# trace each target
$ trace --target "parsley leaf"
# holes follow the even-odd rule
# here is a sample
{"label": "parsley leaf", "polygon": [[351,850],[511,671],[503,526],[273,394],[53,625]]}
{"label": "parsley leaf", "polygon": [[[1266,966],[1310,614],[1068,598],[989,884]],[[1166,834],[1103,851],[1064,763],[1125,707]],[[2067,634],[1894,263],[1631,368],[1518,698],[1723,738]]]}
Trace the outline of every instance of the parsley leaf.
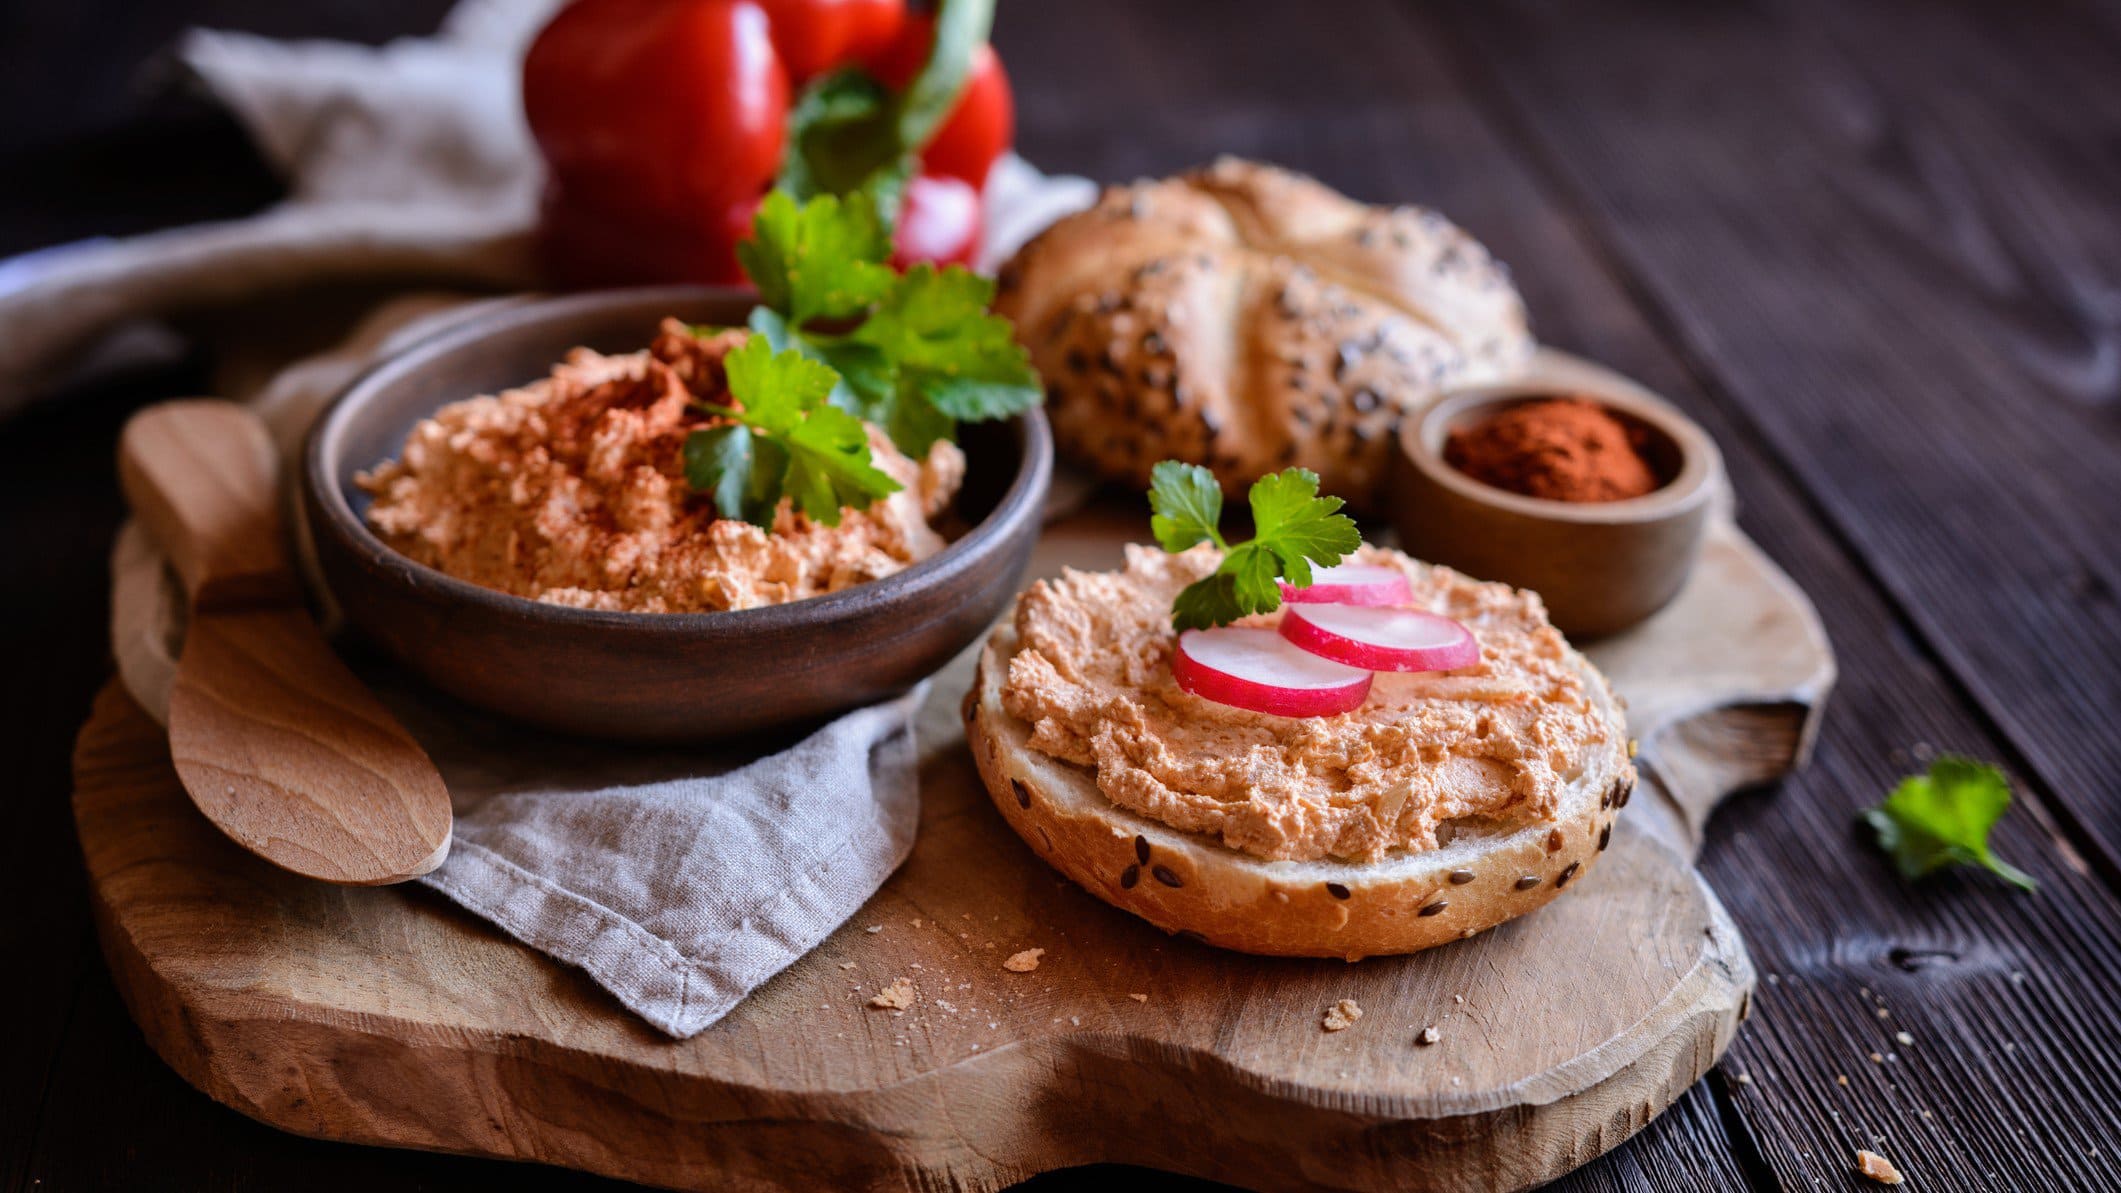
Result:
{"label": "parsley leaf", "polygon": [[1166,459],[1153,467],[1150,499],[1154,515],[1151,521],[1152,532],[1167,552],[1178,553],[1202,542],[1212,541],[1221,547],[1225,545],[1218,528],[1223,498],[1220,485],[1206,467]]}
{"label": "parsley leaf", "polygon": [[1152,531],[1167,551],[1176,552],[1210,541],[1226,551],[1215,572],[1182,590],[1173,603],[1173,624],[1181,630],[1228,624],[1250,614],[1270,612],[1280,607],[1279,577],[1301,588],[1311,582],[1310,564],[1332,565],[1360,545],[1360,533],[1351,518],[1339,513],[1341,499],[1318,496],[1319,478],[1307,469],[1293,468],[1261,478],[1251,486],[1248,497],[1255,523],[1255,538],[1232,548],[1218,530],[1222,501],[1220,487],[1207,468],[1166,460],[1152,469]]}
{"label": "parsley leaf", "polygon": [[763,304],[783,314],[796,329],[815,319],[846,319],[856,316],[891,292],[898,277],[886,263],[891,251],[891,238],[869,196],[854,193],[844,200],[825,194],[798,205],[784,190],[768,194],[754,218],[753,235],[737,244],[740,266],[759,291]]}
{"label": "parsley leaf", "polygon": [[827,402],[840,379],[831,368],[792,348],[776,351],[766,336],[754,334],[724,359],[729,391],[741,407],[712,409],[734,420],[734,425],[707,428],[688,437],[684,452],[687,480],[694,489],[713,495],[719,513],[770,529],[783,498],[815,522],[837,527],[844,508],[863,508],[903,486],[874,466],[866,428],[859,418]]}
{"label": "parsley leaf", "polygon": [[872,346],[897,364],[901,400],[923,400],[954,420],[975,421],[1007,417],[1036,406],[1043,395],[1037,377],[1008,320],[987,311],[994,294],[994,282],[955,265],[938,270],[925,262],[905,273],[850,338]]}
{"label": "parsley leaf", "polygon": [[1991,854],[1987,835],[2011,802],[2009,783],[1995,767],[1960,757],[1946,756],[1935,759],[1926,775],[1907,776],[1879,806],[1863,811],[1862,818],[1876,831],[1879,843],[1905,878],[1916,879],[1955,863],[1983,866],[2024,891],[2035,889],[2033,878]]}
{"label": "parsley leaf", "polygon": [[[1361,545],[1359,532],[1352,519],[1337,513],[1345,503],[1338,497],[1319,497],[1319,477],[1308,469],[1292,468],[1257,480],[1248,495],[1257,532],[1253,545],[1271,553],[1280,566],[1279,575],[1298,588],[1308,587],[1312,581],[1310,561],[1331,565]],[[1268,576],[1268,588],[1278,593]]]}
{"label": "parsley leaf", "polygon": [[793,105],[788,122],[788,144],[777,186],[804,200],[820,194],[869,193],[888,222],[895,224],[904,187],[919,167],[918,153],[932,142],[958,102],[969,77],[978,48],[989,40],[995,0],[945,0],[930,7],[935,16],[933,39],[921,69],[899,92],[893,92],[857,66],[840,70],[813,81]]}
{"label": "parsley leaf", "polygon": [[777,349],[792,349],[838,373],[831,404],[882,428],[902,452],[919,459],[940,439],[954,438],[959,422],[1006,418],[1039,404],[1043,394],[1038,378],[1007,319],[988,313],[994,283],[962,268],[921,265],[901,276],[883,264],[891,249],[871,199],[860,192],[839,199],[825,194],[798,204],[778,190],[761,206],[752,238],[739,245],[739,259],[763,299],[747,321]]}

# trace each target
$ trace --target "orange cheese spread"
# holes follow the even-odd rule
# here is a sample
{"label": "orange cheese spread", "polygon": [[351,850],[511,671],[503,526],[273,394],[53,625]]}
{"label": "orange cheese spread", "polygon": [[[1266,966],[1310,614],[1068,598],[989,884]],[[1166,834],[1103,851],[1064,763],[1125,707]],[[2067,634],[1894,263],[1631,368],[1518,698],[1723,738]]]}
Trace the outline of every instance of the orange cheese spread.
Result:
{"label": "orange cheese spread", "polygon": [[670,319],[647,351],[613,357],[578,348],[547,377],[521,388],[453,403],[414,428],[400,457],[356,478],[374,500],[365,516],[381,537],[409,557],[471,583],[540,601],[600,610],[694,612],[750,608],[823,595],[889,575],[942,550],[944,539],[930,523],[949,504],[963,479],[964,457],[955,445],[941,440],[919,462],[906,457],[872,426],[875,464],[905,487],[864,511],[845,510],[837,527],[822,525],[783,505],[772,531],[717,515],[712,502],[686,485],[682,448],[689,434],[712,421],[697,404],[727,402],[722,358],[748,334],[737,330],[703,338]]}
{"label": "orange cheese spread", "polygon": [[[1351,560],[1401,569],[1412,583],[1416,606],[1459,620],[1475,633],[1482,651],[1479,664],[1449,673],[1379,674],[1363,707],[1337,716],[1295,719],[1245,712],[1180,691],[1172,679],[1171,600],[1182,587],[1214,570],[1218,554],[1205,544],[1178,555],[1132,546],[1120,572],[1076,572],[1031,586],[1017,608],[1018,651],[1010,660],[1001,699],[1008,713],[1032,726],[1031,747],[1063,761],[1094,769],[1097,785],[1112,802],[1184,831],[1210,834],[1235,849],[1266,859],[1367,859],[1437,847],[1464,820],[1516,825],[1554,816],[1567,785],[1618,728],[1588,690],[1597,681],[1549,623],[1538,596],[1417,562],[1396,551],[1363,548]],[[1240,624],[1274,625],[1279,611]]]}

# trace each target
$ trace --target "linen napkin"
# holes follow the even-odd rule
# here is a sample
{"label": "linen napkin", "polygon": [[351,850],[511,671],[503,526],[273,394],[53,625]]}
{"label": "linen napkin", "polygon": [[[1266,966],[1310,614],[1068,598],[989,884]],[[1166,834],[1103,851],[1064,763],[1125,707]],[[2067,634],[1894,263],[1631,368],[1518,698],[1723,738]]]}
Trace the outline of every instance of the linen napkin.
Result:
{"label": "linen napkin", "polygon": [[[581,968],[628,1009],[679,1039],[700,1032],[850,917],[908,855],[917,829],[919,753],[913,730],[925,691],[850,713],[800,739],[744,750],[648,750],[550,738],[428,693],[386,664],[359,668],[436,760],[458,816],[450,858],[422,882],[540,952]],[[27,399],[95,339],[127,321],[273,292],[299,304],[348,279],[413,277],[476,291],[526,285],[537,172],[515,99],[518,56],[551,0],[465,0],[437,36],[372,49],[328,43],[281,44],[235,34],[192,34],[182,57],[235,112],[292,184],[288,203],[251,220],[77,246],[0,263],[0,416]],[[289,459],[320,409],[367,364],[482,308],[461,292],[406,295],[371,312],[336,350],[282,368],[252,399]],[[146,710],[163,720],[183,631],[183,602],[144,534],[128,525],[114,546],[112,633],[122,682]],[[1054,218],[1089,203],[1096,189],[1083,178],[1048,178],[1014,156],[997,165],[986,196],[988,268]]]}

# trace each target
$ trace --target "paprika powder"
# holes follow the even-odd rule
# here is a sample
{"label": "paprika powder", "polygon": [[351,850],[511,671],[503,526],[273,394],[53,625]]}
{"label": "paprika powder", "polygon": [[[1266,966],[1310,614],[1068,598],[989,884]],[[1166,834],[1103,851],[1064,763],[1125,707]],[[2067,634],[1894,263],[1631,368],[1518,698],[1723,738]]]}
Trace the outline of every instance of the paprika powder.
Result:
{"label": "paprika powder", "polygon": [[1580,396],[1535,399],[1511,405],[1473,426],[1452,431],[1443,452],[1447,463],[1476,481],[1525,496],[1569,502],[1608,502],[1643,496],[1660,486],[1645,450],[1647,432],[1629,424],[1602,405]]}

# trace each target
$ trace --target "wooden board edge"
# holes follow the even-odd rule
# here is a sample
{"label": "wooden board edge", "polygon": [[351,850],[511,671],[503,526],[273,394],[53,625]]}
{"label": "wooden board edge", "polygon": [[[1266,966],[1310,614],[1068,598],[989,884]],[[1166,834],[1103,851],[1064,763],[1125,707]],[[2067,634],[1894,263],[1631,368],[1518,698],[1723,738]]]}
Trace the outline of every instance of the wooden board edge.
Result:
{"label": "wooden board edge", "polygon": [[[1671,1028],[1603,1081],[1549,1103],[1432,1119],[1364,1115],[1220,1081],[1209,1098],[1199,1094],[1206,1057],[1123,1036],[1054,1037],[1005,1048],[890,1088],[830,1100],[826,1108],[762,1104],[756,1091],[670,1089],[667,1103],[650,1107],[620,1093],[590,1066],[555,1066],[496,1039],[436,1040],[426,1046],[221,992],[212,1000],[186,1002],[98,905],[98,929],[124,1001],[159,1056],[206,1095],[262,1123],[311,1138],[553,1164],[674,1189],[949,1188],[996,1190],[1044,1171],[1095,1163],[1125,1163],[1250,1186],[1368,1190],[1525,1189],[1555,1178],[1624,1142],[1672,1104],[1720,1059],[1749,1008],[1752,975],[1744,960],[1682,987],[1692,996],[1673,1009]],[[579,1120],[584,1105],[600,1107],[601,1123]],[[809,1167],[791,1173],[788,1158],[799,1154]]]}

